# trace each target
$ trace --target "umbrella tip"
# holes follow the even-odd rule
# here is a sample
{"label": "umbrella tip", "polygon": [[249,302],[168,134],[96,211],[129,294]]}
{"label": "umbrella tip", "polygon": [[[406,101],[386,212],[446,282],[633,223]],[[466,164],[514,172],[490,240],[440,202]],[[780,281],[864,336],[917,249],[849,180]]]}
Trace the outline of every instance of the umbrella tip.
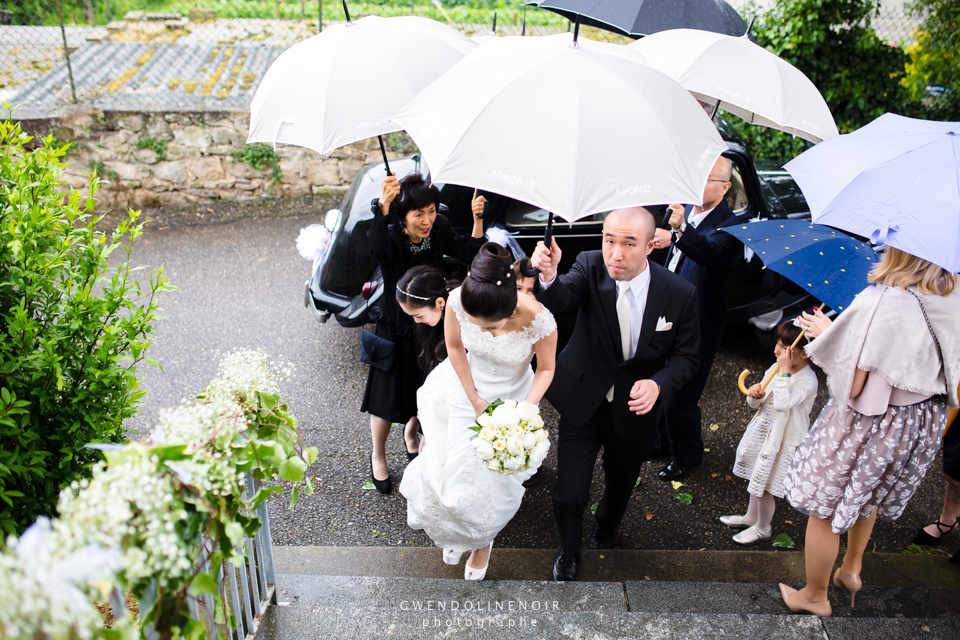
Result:
{"label": "umbrella tip", "polygon": [[751,19],[746,31],[742,37],[748,39],[749,39],[753,27],[756,20],[757,14],[755,13]]}
{"label": "umbrella tip", "polygon": [[347,5],[346,0],[341,0],[345,15],[348,25],[352,23]]}

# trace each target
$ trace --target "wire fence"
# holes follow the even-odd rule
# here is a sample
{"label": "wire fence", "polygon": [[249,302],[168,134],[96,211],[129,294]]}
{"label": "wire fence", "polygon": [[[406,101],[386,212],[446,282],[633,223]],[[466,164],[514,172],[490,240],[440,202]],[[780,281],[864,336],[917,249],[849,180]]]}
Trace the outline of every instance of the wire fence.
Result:
{"label": "wire fence", "polygon": [[[327,0],[202,0],[193,3],[177,0],[7,0],[0,11],[0,105],[0,115],[20,119],[57,117],[72,103],[83,103],[99,109],[119,111],[246,111],[258,84],[267,69],[285,48],[345,19],[342,3]],[[438,0],[384,0],[348,3],[351,17],[417,15],[444,21],[469,36],[490,34],[495,26],[500,35],[547,35],[570,30],[570,22],[551,12],[515,5],[495,11],[476,7],[481,3],[444,3]],[[904,45],[912,40],[917,21],[900,10],[882,10],[872,24],[882,39]],[[616,42],[629,42],[627,38],[596,29],[584,28],[584,37]]]}

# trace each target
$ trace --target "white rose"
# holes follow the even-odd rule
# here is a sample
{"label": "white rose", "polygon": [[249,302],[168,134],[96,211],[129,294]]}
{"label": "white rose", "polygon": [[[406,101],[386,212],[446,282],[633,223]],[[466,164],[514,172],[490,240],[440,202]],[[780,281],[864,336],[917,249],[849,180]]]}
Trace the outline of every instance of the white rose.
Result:
{"label": "white rose", "polygon": [[538,415],[539,411],[537,406],[526,401],[518,403],[517,408],[517,414],[522,421],[528,422]]}
{"label": "white rose", "polygon": [[497,434],[495,429],[491,427],[484,426],[479,433],[479,438],[483,440],[488,442],[492,441],[496,438]]}
{"label": "white rose", "polygon": [[537,441],[538,443],[542,441],[547,440],[549,435],[547,429],[541,429],[534,432],[537,436]]}
{"label": "white rose", "polygon": [[534,432],[530,432],[532,433],[527,433],[522,437],[521,442],[525,450],[529,450],[534,448],[539,441],[538,433]]}
{"label": "white rose", "polygon": [[499,427],[510,427],[519,424],[519,419],[514,408],[507,405],[506,403],[497,407],[492,414],[492,418],[495,425]]}
{"label": "white rose", "polygon": [[544,425],[544,421],[540,415],[537,415],[528,421],[530,428],[535,429],[541,429]]}
{"label": "white rose", "polygon": [[529,466],[535,468],[540,466],[548,453],[550,446],[550,441],[545,439],[538,443],[530,453],[530,461]]}
{"label": "white rose", "polygon": [[494,427],[494,422],[490,414],[482,413],[477,419],[477,424],[483,427]]}
{"label": "white rose", "polygon": [[514,437],[519,439],[523,437],[527,432],[522,426],[516,425],[508,429],[508,434]]}
{"label": "white rose", "polygon": [[493,446],[488,441],[478,438],[473,441],[474,447],[479,457],[483,460],[489,460],[494,457],[495,453]]}
{"label": "white rose", "polygon": [[518,404],[519,403],[515,400],[505,400],[502,406],[505,406],[510,408],[511,410],[516,411]]}
{"label": "white rose", "polygon": [[503,464],[505,470],[513,471],[517,471],[524,467],[526,461],[525,456],[519,455],[521,456],[512,456],[506,459]]}
{"label": "white rose", "polygon": [[507,450],[512,456],[517,456],[523,453],[524,449],[519,439],[513,437],[509,437],[506,442],[507,446]]}
{"label": "white rose", "polygon": [[496,458],[492,458],[488,460],[487,459],[486,464],[487,468],[492,471],[501,472],[500,463]]}
{"label": "white rose", "polygon": [[500,452],[506,451],[507,445],[505,441],[501,439],[495,441],[492,445],[495,451]]}

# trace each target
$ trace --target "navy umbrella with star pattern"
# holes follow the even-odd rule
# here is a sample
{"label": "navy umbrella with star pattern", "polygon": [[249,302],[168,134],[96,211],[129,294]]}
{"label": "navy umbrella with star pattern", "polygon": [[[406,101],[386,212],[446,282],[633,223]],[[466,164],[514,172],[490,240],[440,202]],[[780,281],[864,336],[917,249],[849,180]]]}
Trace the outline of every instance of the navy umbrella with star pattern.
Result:
{"label": "navy umbrella with star pattern", "polygon": [[869,283],[866,277],[879,259],[872,247],[838,230],[801,220],[765,220],[750,223],[733,225],[722,229],[739,239],[743,244],[753,250],[766,267],[782,275],[797,284],[837,312],[842,312]]}

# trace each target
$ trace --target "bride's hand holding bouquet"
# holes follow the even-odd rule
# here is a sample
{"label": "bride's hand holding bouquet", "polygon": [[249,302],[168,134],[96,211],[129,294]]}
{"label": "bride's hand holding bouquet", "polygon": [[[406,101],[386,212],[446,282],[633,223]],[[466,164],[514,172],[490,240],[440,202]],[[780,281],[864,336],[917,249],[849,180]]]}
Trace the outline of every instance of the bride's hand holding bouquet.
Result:
{"label": "bride's hand holding bouquet", "polygon": [[477,433],[472,441],[476,454],[486,465],[488,469],[506,475],[539,468],[546,456],[550,446],[547,429],[542,428],[544,424],[537,405],[527,402],[518,402],[514,400],[503,401],[498,399],[483,410],[478,417],[474,425],[469,428]]}

